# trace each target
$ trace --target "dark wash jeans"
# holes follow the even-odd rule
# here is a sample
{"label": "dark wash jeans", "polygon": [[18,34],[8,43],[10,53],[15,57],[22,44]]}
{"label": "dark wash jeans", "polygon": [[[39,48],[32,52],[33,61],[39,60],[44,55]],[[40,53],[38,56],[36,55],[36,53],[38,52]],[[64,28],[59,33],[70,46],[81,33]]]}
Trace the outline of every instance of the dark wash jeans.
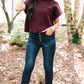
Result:
{"label": "dark wash jeans", "polygon": [[29,33],[29,37],[26,48],[25,64],[24,70],[22,76],[21,84],[29,84],[30,78],[31,78],[31,74],[33,70],[35,62],[36,57],[40,48],[41,47],[42,47],[43,55],[43,60],[44,58],[43,64],[44,62],[45,77],[45,84],[52,84],[53,80],[53,63],[56,46],[56,42],[55,37],[54,35],[49,35],[51,36],[44,34],[46,33],[40,34],[42,33]]}

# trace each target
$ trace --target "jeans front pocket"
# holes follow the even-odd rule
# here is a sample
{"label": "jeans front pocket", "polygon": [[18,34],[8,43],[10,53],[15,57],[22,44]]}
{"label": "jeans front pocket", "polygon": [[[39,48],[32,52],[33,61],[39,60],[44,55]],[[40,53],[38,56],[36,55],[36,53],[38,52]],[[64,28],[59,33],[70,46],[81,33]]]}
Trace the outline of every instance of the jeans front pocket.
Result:
{"label": "jeans front pocket", "polygon": [[45,39],[43,39],[44,43],[49,43],[50,41],[50,43],[54,42],[55,44],[55,35],[48,35],[44,34],[43,38]]}

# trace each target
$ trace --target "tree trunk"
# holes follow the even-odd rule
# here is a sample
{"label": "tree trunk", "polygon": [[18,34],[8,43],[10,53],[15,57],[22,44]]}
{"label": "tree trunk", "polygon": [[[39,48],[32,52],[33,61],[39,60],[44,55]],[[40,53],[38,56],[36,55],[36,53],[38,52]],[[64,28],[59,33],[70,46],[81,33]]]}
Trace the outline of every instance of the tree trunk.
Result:
{"label": "tree trunk", "polygon": [[79,28],[79,7],[80,5],[79,0],[75,0],[75,4],[73,16],[74,28],[75,31],[73,35],[72,36],[72,40],[71,38],[72,42],[72,43],[79,44],[80,44],[79,31],[78,26]]}
{"label": "tree trunk", "polygon": [[65,8],[64,10],[65,10],[66,21],[67,27],[68,39],[68,43],[71,44],[71,40],[72,36],[74,33],[74,27],[72,14],[71,4],[71,0],[64,0],[64,4]]}
{"label": "tree trunk", "polygon": [[73,16],[74,20],[74,25],[77,30],[78,28],[79,16],[79,7],[80,5],[79,0],[75,0],[75,4]]}
{"label": "tree trunk", "polygon": [[17,13],[12,20],[11,22],[7,11],[5,5],[5,0],[1,0],[2,6],[2,8],[5,14],[8,26],[8,33],[10,33],[12,28],[13,23],[18,14],[20,14],[20,12]]}
{"label": "tree trunk", "polygon": [[11,33],[12,25],[11,23],[9,26],[8,24],[8,33]]}
{"label": "tree trunk", "polygon": [[[80,80],[77,73],[76,72],[75,68],[74,67],[74,54],[73,49],[74,45],[72,44],[73,42],[77,44],[77,40],[79,39],[78,36],[78,19],[80,19],[76,16],[80,15],[75,13],[79,12],[79,7],[79,0],[76,0],[75,3],[77,5],[78,5],[77,7],[76,5],[75,7],[76,9],[74,11],[74,16],[72,13],[71,4],[71,0],[64,0],[65,11],[66,21],[67,26],[68,38],[68,44],[69,44],[67,53],[68,53],[66,62],[64,63],[68,66],[70,66],[66,68],[69,70],[65,73],[67,78],[65,78],[66,84],[81,84],[80,81]],[[66,73],[69,72],[68,74]]]}
{"label": "tree trunk", "polygon": [[80,42],[82,45],[82,38],[84,25],[84,5],[83,3],[83,8],[82,17],[80,21],[79,28],[79,34]]}
{"label": "tree trunk", "polygon": [[[82,15],[82,19],[79,25],[79,6],[80,6],[79,0],[75,0],[75,7],[74,7],[74,13],[72,14],[72,9],[71,9],[71,0],[64,0],[64,6],[65,6],[65,16],[66,16],[67,32],[68,33],[68,43],[69,45],[73,43],[75,44],[81,44],[82,42],[83,25],[84,25],[84,20],[83,20],[84,14]],[[83,9],[84,12],[84,9]],[[79,26],[80,25],[80,26]]]}

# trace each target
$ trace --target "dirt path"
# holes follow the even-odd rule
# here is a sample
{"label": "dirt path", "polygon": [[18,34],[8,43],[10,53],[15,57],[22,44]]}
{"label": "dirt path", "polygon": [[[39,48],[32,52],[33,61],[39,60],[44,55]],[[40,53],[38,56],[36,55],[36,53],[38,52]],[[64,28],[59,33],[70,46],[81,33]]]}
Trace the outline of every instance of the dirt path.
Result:
{"label": "dirt path", "polygon": [[[25,58],[25,54],[26,50],[24,48],[24,50],[18,47],[14,46],[13,47],[11,46],[7,43],[2,41],[0,37],[0,84],[20,84],[22,73],[24,66],[25,60],[24,62]],[[62,71],[67,69],[66,67],[70,67],[69,66],[64,66],[64,61],[65,58],[66,60],[66,52],[67,46],[67,42],[57,42],[56,45],[57,43],[56,53],[55,51],[54,66],[54,77],[53,84],[72,84],[70,83],[66,83],[67,78],[66,80],[63,80],[63,74],[64,74],[66,73]],[[76,50],[76,52],[74,54],[74,66],[78,75],[79,76],[81,80],[81,84],[84,84],[84,57],[83,59],[84,51],[83,53],[84,49],[82,46],[81,50]],[[32,73],[30,84],[38,84],[39,77],[38,73],[39,75],[39,71],[41,73],[43,70],[44,72],[43,63],[43,57],[42,50],[41,48],[37,56],[35,65],[34,69]],[[64,69],[63,67],[62,69],[63,65],[64,67]]]}

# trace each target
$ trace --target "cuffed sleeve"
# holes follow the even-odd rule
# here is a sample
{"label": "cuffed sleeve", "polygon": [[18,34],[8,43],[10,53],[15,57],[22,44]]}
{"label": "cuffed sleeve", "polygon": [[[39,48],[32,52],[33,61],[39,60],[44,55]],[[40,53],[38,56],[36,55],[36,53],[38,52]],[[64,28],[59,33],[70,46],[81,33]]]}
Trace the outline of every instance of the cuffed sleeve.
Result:
{"label": "cuffed sleeve", "polygon": [[26,7],[24,11],[26,15],[27,13],[27,12],[29,0],[25,0],[24,3]]}
{"label": "cuffed sleeve", "polygon": [[56,1],[56,5],[54,6],[54,10],[53,14],[54,12],[53,16],[53,20],[54,20],[62,14],[61,8],[60,7],[58,3]]}

